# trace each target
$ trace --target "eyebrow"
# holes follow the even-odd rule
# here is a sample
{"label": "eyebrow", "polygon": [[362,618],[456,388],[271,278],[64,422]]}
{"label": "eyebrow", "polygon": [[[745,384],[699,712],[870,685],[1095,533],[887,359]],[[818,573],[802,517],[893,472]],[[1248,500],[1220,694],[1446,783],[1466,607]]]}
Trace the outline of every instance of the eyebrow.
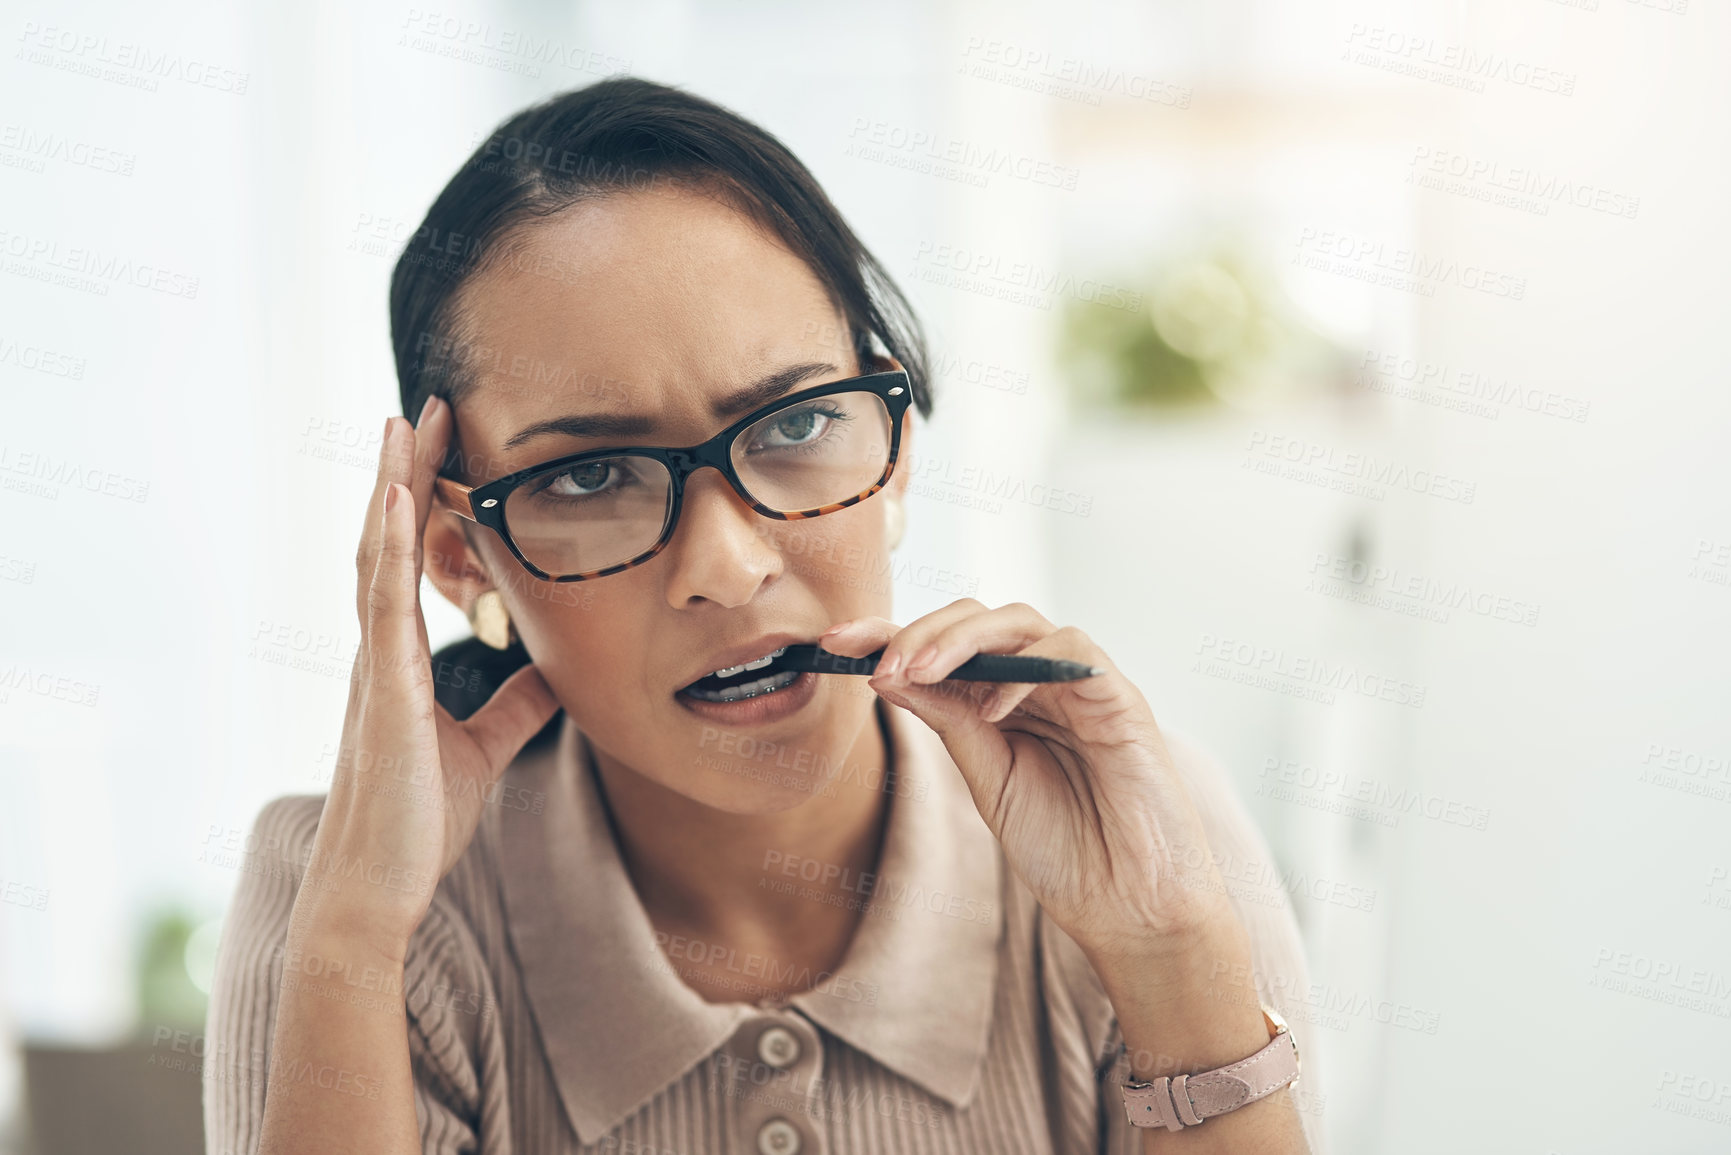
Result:
{"label": "eyebrow", "polygon": [[[594,414],[590,415],[569,415],[531,424],[508,439],[503,448],[508,451],[537,437],[552,434],[581,438],[637,436],[653,432],[658,425],[654,418],[640,414]],[[834,365],[824,362],[807,362],[780,369],[740,389],[712,401],[711,409],[717,420],[726,420],[752,411],[777,399],[796,385],[823,372],[839,372]]]}

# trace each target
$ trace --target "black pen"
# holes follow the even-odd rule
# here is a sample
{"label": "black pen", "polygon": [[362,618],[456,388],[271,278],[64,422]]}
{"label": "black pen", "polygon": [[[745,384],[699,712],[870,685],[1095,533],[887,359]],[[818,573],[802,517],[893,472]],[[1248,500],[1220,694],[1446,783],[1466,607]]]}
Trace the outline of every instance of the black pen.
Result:
{"label": "black pen", "polygon": [[[1070,681],[1104,673],[1105,669],[1071,661],[1033,656],[978,654],[966,660],[941,681],[1040,683]],[[779,669],[794,671],[868,676],[874,673],[883,650],[858,658],[833,654],[814,644],[789,644],[774,665]]]}

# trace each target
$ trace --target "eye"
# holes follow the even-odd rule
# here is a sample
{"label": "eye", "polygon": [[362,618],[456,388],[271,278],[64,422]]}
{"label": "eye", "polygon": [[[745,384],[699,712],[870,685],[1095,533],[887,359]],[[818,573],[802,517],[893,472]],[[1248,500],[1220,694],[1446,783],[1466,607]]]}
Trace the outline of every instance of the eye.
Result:
{"label": "eye", "polygon": [[[851,415],[827,402],[818,401],[790,409],[770,417],[762,428],[762,435],[753,443],[753,448],[780,449],[796,449],[820,443],[837,423],[849,420]],[[765,443],[765,436],[777,436],[787,439]]]}
{"label": "eye", "polygon": [[578,499],[592,497],[607,491],[607,481],[618,479],[623,473],[616,458],[584,463],[537,479],[530,488],[533,496],[560,499]]}

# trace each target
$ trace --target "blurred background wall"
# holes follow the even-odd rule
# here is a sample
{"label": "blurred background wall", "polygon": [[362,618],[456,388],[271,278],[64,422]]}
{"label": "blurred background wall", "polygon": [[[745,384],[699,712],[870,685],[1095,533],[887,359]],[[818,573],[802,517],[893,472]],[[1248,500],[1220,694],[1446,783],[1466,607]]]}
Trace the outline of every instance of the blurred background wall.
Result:
{"label": "blurred background wall", "polygon": [[[0,1110],[11,1151],[29,1150],[25,1047],[41,1080],[63,1056],[106,1050],[79,1099],[118,1103],[149,1078],[196,1105],[203,989],[252,818],[266,799],[327,784],[354,650],[353,548],[395,389],[385,299],[389,269],[442,184],[493,125],[529,101],[621,71],[683,85],[758,120],[805,161],[915,302],[934,340],[937,409],[917,452],[896,609],[903,622],[962,596],[1025,602],[1087,631],[1138,681],[1160,720],[1214,750],[1268,833],[1276,862],[1225,865],[1229,881],[1276,870],[1295,898],[1317,984],[1305,998],[1327,1079],[1314,1098],[1337,1152],[1731,1150],[1731,722],[1731,404],[1727,391],[1731,16],[1704,0],[1594,0],[843,4],[646,2],[236,5],[83,1],[13,5],[0,70],[0,900]],[[434,646],[468,628],[428,587]]]}

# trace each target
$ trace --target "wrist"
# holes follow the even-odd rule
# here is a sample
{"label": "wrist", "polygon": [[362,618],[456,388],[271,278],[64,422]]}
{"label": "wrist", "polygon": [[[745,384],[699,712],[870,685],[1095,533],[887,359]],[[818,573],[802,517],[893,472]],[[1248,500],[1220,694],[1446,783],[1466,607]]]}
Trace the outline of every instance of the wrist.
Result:
{"label": "wrist", "polygon": [[405,952],[375,934],[358,934],[314,919],[292,928],[280,950],[281,968],[280,990],[284,999],[299,999],[301,1005],[323,1009],[315,1013],[332,1014],[331,1005],[341,1006],[344,1018],[367,1018],[376,1013],[400,1018],[405,1012]]}
{"label": "wrist", "polygon": [[1223,901],[1192,912],[1183,920],[1164,923],[1158,928],[1147,927],[1119,929],[1116,933],[1091,936],[1077,942],[1103,980],[1108,972],[1141,978],[1191,974],[1197,960],[1206,959],[1212,972],[1218,964],[1231,965],[1242,964],[1247,970],[1251,955],[1249,936],[1244,924],[1230,904]]}
{"label": "wrist", "polygon": [[1086,952],[1114,1008],[1131,1062],[1132,1077],[1139,1079],[1204,1070],[1247,1058],[1267,1044],[1269,1037],[1255,983],[1248,933],[1234,915],[1229,922],[1209,923],[1181,936],[1152,937],[1139,945],[1119,944],[1115,950]]}
{"label": "wrist", "polygon": [[394,911],[387,913],[363,902],[347,901],[340,895],[311,894],[304,887],[294,905],[285,946],[289,949],[360,961],[370,965],[403,968],[414,927],[405,927]]}

